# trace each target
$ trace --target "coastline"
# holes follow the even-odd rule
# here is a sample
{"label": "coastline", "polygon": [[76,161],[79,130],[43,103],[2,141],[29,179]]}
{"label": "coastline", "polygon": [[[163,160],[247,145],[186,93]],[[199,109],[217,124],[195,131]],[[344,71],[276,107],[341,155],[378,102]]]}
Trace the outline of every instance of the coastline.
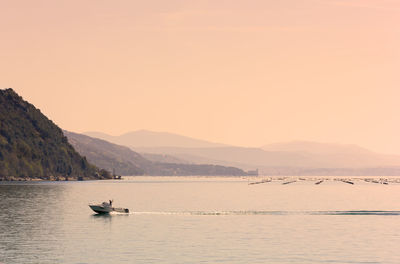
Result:
{"label": "coastline", "polygon": [[94,178],[78,177],[73,177],[67,176],[69,177],[61,176],[52,176],[36,178],[20,177],[11,176],[7,176],[5,177],[0,177],[0,183],[1,181],[18,182],[27,182],[46,181],[78,181],[97,180],[109,180],[107,179]]}

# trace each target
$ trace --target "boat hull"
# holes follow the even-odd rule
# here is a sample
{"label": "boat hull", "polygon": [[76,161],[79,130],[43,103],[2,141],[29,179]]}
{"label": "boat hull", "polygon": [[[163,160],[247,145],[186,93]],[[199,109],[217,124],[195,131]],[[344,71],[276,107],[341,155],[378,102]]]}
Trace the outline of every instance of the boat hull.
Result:
{"label": "boat hull", "polygon": [[129,209],[125,208],[118,208],[110,207],[106,207],[99,205],[89,205],[90,208],[95,212],[99,214],[107,214],[111,212],[125,213],[129,213]]}
{"label": "boat hull", "polygon": [[98,205],[89,205],[90,208],[95,212],[99,214],[106,214],[111,212],[113,211],[112,209],[114,208],[109,208]]}

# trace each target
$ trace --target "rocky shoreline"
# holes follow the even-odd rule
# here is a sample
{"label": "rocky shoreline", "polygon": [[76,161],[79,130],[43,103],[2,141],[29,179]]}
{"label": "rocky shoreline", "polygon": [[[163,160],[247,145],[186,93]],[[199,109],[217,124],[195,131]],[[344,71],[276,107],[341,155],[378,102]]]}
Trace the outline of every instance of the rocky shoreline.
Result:
{"label": "rocky shoreline", "polygon": [[86,178],[80,177],[72,177],[56,176],[52,176],[36,178],[30,178],[10,176],[8,176],[0,178],[0,181],[9,181],[14,182],[12,181],[17,181],[21,182],[21,181],[25,182],[44,181],[75,181],[94,180],[101,180],[103,179],[94,178],[90,178],[84,177]]}

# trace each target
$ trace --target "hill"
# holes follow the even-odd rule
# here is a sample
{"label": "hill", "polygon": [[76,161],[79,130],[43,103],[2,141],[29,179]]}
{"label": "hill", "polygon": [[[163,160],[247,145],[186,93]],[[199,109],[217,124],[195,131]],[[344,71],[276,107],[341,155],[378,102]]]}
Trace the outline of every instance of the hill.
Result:
{"label": "hill", "polygon": [[129,175],[140,175],[177,176],[203,175],[215,176],[213,175],[226,176],[241,176],[246,174],[243,170],[233,167],[228,167],[219,165],[205,164],[198,164],[178,163],[182,160],[166,155],[148,155],[153,161],[148,160],[141,155],[124,146],[117,145],[98,138],[93,138],[85,135],[64,131],[64,132],[73,146],[83,155],[87,156],[89,161],[104,169],[115,169],[116,174]]}
{"label": "hill", "polygon": [[213,148],[185,148],[159,147],[157,148],[134,148],[141,153],[155,153],[159,155],[169,155],[195,163],[209,163],[227,166],[232,166],[247,170],[251,170],[258,168],[261,174],[266,175],[372,175],[378,176],[382,175],[400,175],[399,156],[385,155],[370,152],[367,150],[353,151],[331,152],[326,150],[324,153],[317,152],[297,151],[267,151],[260,148],[227,147]]}
{"label": "hill", "polygon": [[67,138],[63,134],[62,130],[31,104],[26,101],[11,89],[0,90],[0,179],[12,179],[16,178],[35,179],[53,179],[66,177],[71,179],[81,177],[88,179],[96,179],[109,178],[111,175],[104,170],[100,170],[88,162],[85,158],[78,154],[68,142]]}
{"label": "hill", "polygon": [[388,155],[377,153],[353,144],[345,144],[325,143],[306,141],[291,141],[293,142],[276,143],[263,146],[262,149],[268,151],[272,151],[287,152],[301,154],[308,157],[309,163],[312,167],[341,168],[345,167],[350,168],[376,167],[383,166],[400,166],[400,156],[396,155]]}
{"label": "hill", "polygon": [[190,148],[168,147],[153,147],[153,148],[136,147],[133,149],[141,153],[145,153],[166,154],[195,163],[204,163],[204,162],[228,166],[238,166],[245,169],[252,169],[261,166],[286,166],[289,164],[296,166],[305,163],[307,159],[301,154],[286,152],[271,152],[265,151],[259,148],[229,147],[207,148]]}
{"label": "hill", "polygon": [[171,147],[194,148],[204,148],[223,147],[227,145],[216,143],[210,142],[170,133],[162,132],[156,132],[145,130],[139,130],[131,132],[118,136],[112,136],[104,133],[98,132],[87,132],[83,134],[93,137],[102,139],[113,143],[130,147]]}
{"label": "hill", "polygon": [[[143,130],[125,134],[125,136],[114,137],[98,132],[92,134],[99,137],[108,138],[115,141],[119,141],[121,145],[127,146],[152,160],[161,162],[175,160],[189,164],[213,164],[237,167],[246,170],[251,170],[259,168],[262,173],[269,174],[273,173],[282,174],[297,174],[301,175],[321,173],[325,174],[368,173],[369,168],[373,174],[383,170],[390,176],[399,172],[395,167],[400,166],[400,157],[395,155],[387,155],[376,153],[355,145],[350,145],[299,141],[266,145],[260,148],[250,148],[231,146],[194,139],[192,141],[183,143],[187,137],[166,133],[151,132]],[[165,134],[176,139],[167,142],[164,136]],[[140,134],[149,136],[149,138],[141,139]],[[383,168],[378,171],[374,168]]]}
{"label": "hill", "polygon": [[[164,163],[186,164],[194,164],[191,162],[189,162],[183,159],[180,159],[174,156],[164,154],[160,154],[144,153],[143,152],[139,154],[144,157],[144,158],[153,162]],[[210,162],[200,162],[204,164]]]}
{"label": "hill", "polygon": [[199,164],[204,163],[209,163],[227,166],[233,166],[245,169],[253,169],[257,167],[293,167],[316,168],[358,168],[388,166],[400,166],[400,156],[376,153],[355,145],[350,145],[304,141],[296,141],[285,143],[277,143],[264,146],[260,148],[249,148],[232,146],[200,140],[169,133],[154,132],[143,130],[132,132],[119,136],[112,136],[98,132],[91,132],[85,133],[97,137],[102,138],[111,142],[129,147],[133,150],[138,152],[154,160],[159,159],[160,161],[166,156],[191,163]]}
{"label": "hill", "polygon": [[110,171],[115,170],[115,173],[121,175],[142,175],[146,172],[144,169],[150,166],[150,162],[137,153],[129,149],[128,147],[116,145],[100,139],[94,138],[88,136],[67,131],[64,130],[64,134],[67,136],[68,140],[78,152],[87,157],[89,161],[95,164],[99,167]]}

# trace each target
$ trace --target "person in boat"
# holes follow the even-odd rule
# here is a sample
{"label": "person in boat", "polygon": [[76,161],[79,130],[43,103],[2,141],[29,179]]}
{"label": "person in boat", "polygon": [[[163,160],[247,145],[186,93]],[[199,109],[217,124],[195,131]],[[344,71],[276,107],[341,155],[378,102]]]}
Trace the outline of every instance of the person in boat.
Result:
{"label": "person in boat", "polygon": [[112,200],[109,200],[109,205],[112,206]]}

